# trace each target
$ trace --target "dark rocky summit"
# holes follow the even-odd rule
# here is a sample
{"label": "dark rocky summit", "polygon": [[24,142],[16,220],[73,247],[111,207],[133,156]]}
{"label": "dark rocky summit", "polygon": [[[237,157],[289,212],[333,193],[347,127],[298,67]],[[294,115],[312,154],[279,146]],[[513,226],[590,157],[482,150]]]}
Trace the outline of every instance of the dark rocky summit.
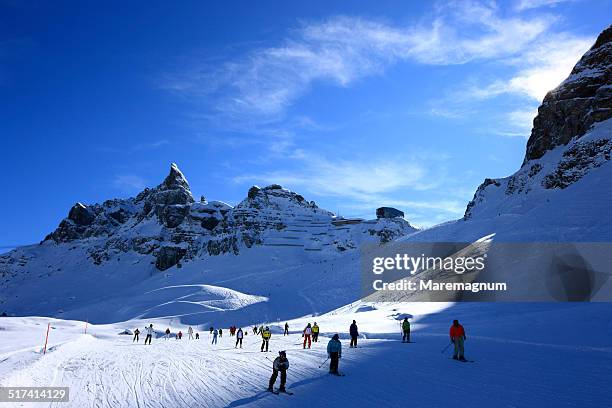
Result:
{"label": "dark rocky summit", "polygon": [[[564,189],[584,177],[587,173],[609,161],[612,149],[612,134],[596,140],[584,140],[583,136],[597,124],[612,118],[612,25],[601,33],[592,47],[577,63],[568,78],[555,89],[548,93],[538,110],[538,114],[534,120],[532,132],[527,144],[525,157],[521,169],[506,179],[486,179],[478,188],[472,200],[468,203],[464,216],[466,220],[473,217],[475,208],[484,204],[495,189],[503,188],[504,195],[525,194],[537,188],[550,189]],[[567,146],[559,158],[550,158],[549,152],[559,146]]]}
{"label": "dark rocky summit", "polygon": [[538,110],[538,114],[534,120],[533,127],[526,149],[525,162],[542,157],[549,150],[557,146],[567,144],[572,138],[582,136],[590,128],[593,123],[602,121],[612,117],[612,25],[600,34],[594,45],[580,60],[573,69],[569,77],[558,87],[547,94]]}

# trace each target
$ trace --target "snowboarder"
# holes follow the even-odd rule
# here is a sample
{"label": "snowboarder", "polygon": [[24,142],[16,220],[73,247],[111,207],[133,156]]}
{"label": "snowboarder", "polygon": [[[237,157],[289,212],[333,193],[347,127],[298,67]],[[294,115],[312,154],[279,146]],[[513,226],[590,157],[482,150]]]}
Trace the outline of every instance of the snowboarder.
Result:
{"label": "snowboarder", "polygon": [[222,335],[222,330],[220,327],[218,334],[219,332],[219,336],[221,339]]}
{"label": "snowboarder", "polygon": [[303,333],[302,337],[304,337],[303,346],[304,350],[306,348],[306,344],[308,341],[308,347],[310,350],[311,346],[311,342],[312,330],[311,325],[309,322],[306,327],[303,331]]}
{"label": "snowboarder", "polygon": [[467,361],[464,356],[464,342],[466,339],[465,331],[462,325],[459,324],[458,320],[454,320],[449,332],[451,342],[454,346],[454,352],[453,359],[458,360],[463,362]]}
{"label": "snowboarder", "polygon": [[199,340],[200,336],[199,337],[199,333],[196,333],[195,335],[195,339],[198,340]]}
{"label": "snowboarder", "polygon": [[188,337],[191,341],[193,338],[193,328],[190,326],[188,329]]}
{"label": "snowboarder", "polygon": [[284,327],[284,336],[290,335],[289,334],[289,326],[287,321]]}
{"label": "snowboarder", "polygon": [[315,321],[312,328],[312,332],[313,342],[318,342],[319,328],[319,327]]}
{"label": "snowboarder", "polygon": [[134,332],[134,336],[133,341],[134,343],[134,341],[139,342],[139,336],[140,332],[138,328],[136,328]]}
{"label": "snowboarder", "polygon": [[273,362],[273,372],[271,377],[269,383],[268,391],[273,392],[273,387],[276,381],[279,371],[281,378],[280,386],[278,392],[286,392],[285,386],[286,382],[286,372],[289,367],[289,362],[286,356],[286,351],[280,351],[278,356]]}
{"label": "snowboarder", "polygon": [[403,335],[402,342],[405,343],[409,343],[410,341],[410,322],[409,322],[407,317],[405,317],[402,323],[402,327]]}
{"label": "snowboarder", "polygon": [[217,344],[217,340],[218,332],[216,329],[213,332],[213,337],[211,345],[212,344]]}
{"label": "snowboarder", "polygon": [[269,329],[270,328],[266,326],[261,332],[262,340],[261,352],[264,352],[264,347],[266,352],[269,351],[269,341],[271,337],[271,333]]}
{"label": "snowboarder", "polygon": [[340,375],[338,370],[339,360],[341,357],[342,350],[342,346],[337,333],[332,338],[328,343],[327,347],[327,351],[330,362],[329,373],[331,374]]}
{"label": "snowboarder", "polygon": [[239,328],[236,334],[236,343],[235,348],[238,347],[239,344],[241,349],[242,348],[243,334],[243,332],[241,328]]}
{"label": "snowboarder", "polygon": [[353,320],[353,322],[350,327],[349,331],[351,338],[350,344],[350,348],[356,348],[357,346],[357,339],[359,334],[358,332],[358,328],[355,320]]}
{"label": "snowboarder", "polygon": [[165,340],[168,340],[170,336],[170,332],[171,333],[169,328],[167,328],[165,332],[165,337],[164,335]]}
{"label": "snowboarder", "polygon": [[152,336],[154,333],[153,324],[149,324],[151,325],[145,328],[147,334],[146,335],[145,341],[144,344],[146,345],[148,340],[149,345],[151,345]]}

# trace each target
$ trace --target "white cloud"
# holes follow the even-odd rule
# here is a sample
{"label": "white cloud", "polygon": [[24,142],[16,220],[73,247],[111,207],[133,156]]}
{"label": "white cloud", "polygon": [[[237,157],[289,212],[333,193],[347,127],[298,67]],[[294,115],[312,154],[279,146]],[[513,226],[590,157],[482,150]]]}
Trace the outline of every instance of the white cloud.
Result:
{"label": "white cloud", "polygon": [[521,0],[517,3],[516,8],[518,11],[522,11],[532,9],[543,7],[553,7],[561,3],[571,2],[576,0]]}
{"label": "white cloud", "polygon": [[[381,205],[397,206],[411,216],[410,220],[418,220],[418,224],[429,225],[435,223],[432,216],[439,215],[445,219],[462,217],[468,199],[472,192],[460,194],[447,186],[452,185],[439,165],[432,168],[430,162],[445,160],[445,155],[433,157],[426,155],[416,156],[399,160],[388,158],[378,160],[366,159],[356,159],[346,160],[325,158],[310,152],[298,150],[291,155],[291,161],[300,165],[300,171],[280,170],[242,175],[232,178],[235,183],[251,183],[264,185],[278,183],[284,186],[310,195],[341,200],[339,206],[341,210],[366,216],[373,214],[373,209]],[[409,200],[394,198],[398,196],[407,196],[427,192],[428,199],[424,200],[413,199]]]}
{"label": "white cloud", "polygon": [[524,96],[537,102],[541,102],[548,91],[557,87],[562,81],[568,77],[573,67],[595,41],[595,37],[578,37],[565,33],[547,36],[535,42],[518,55],[500,62],[517,68],[516,73],[505,79],[498,79],[484,86],[469,85],[467,90],[459,92],[469,98],[482,99],[492,98],[504,94],[515,94]]}
{"label": "white cloud", "polygon": [[508,123],[511,129],[517,129],[514,131],[510,131],[501,134],[507,136],[516,137],[515,136],[527,138],[529,137],[533,124],[533,120],[537,114],[537,109],[530,109],[516,110],[512,111],[507,114]]}
{"label": "white cloud", "polygon": [[[533,119],[537,113],[537,105],[541,103],[547,93],[555,88],[568,77],[573,67],[594,42],[595,37],[579,37],[564,33],[544,35],[535,41],[527,48],[514,56],[501,59],[497,61],[504,66],[513,68],[514,72],[506,77],[493,80],[484,85],[470,81],[452,93],[449,97],[436,102],[441,108],[434,107],[430,113],[442,108],[449,113],[457,112],[457,118],[463,112],[478,111],[474,106],[475,103],[504,95],[511,95],[520,97],[520,107],[510,111],[499,118],[505,122],[500,122],[506,129],[492,132],[498,135],[528,137],[533,123]],[[446,118],[453,118],[452,114],[446,114]]]}
{"label": "white cloud", "polygon": [[213,70],[207,63],[168,81],[164,86],[169,90],[201,98],[215,116],[219,114],[238,120],[271,122],[281,119],[288,108],[313,85],[322,82],[344,87],[364,77],[382,73],[390,65],[407,60],[425,64],[449,65],[466,63],[473,60],[509,57],[523,50],[550,27],[555,18],[549,16],[523,18],[519,16],[503,17],[493,3],[482,4],[478,2],[453,2],[438,8],[433,19],[424,23],[401,26],[355,17],[339,16],[320,22],[305,23],[277,46],[255,49],[246,56],[225,63]]}
{"label": "white cloud", "polygon": [[146,181],[142,177],[135,175],[117,175],[114,177],[113,184],[114,186],[125,192],[139,192],[143,190],[146,186]]}

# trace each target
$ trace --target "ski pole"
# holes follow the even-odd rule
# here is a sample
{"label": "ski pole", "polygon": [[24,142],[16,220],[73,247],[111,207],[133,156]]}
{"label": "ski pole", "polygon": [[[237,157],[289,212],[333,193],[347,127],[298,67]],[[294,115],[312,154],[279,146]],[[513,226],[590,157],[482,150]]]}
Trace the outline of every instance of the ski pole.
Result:
{"label": "ski pole", "polygon": [[442,353],[443,353],[449,348],[452,343],[449,343],[446,347],[445,346],[441,352]]}
{"label": "ski pole", "polygon": [[320,369],[329,359],[329,357],[327,357],[325,361],[320,365],[319,366]]}

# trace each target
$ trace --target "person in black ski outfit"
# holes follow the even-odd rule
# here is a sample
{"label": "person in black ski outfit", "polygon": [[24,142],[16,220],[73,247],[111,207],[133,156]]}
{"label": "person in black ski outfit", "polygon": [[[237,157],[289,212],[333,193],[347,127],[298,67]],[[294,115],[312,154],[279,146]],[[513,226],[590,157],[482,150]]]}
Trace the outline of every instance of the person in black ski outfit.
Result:
{"label": "person in black ski outfit", "polygon": [[287,322],[286,323],[284,327],[284,336],[290,335],[289,334],[289,326]]}
{"label": "person in black ski outfit", "polygon": [[140,332],[138,328],[136,328],[134,332],[134,336],[133,341],[134,343],[134,341],[139,342],[139,336]]}
{"label": "person in black ski outfit", "polygon": [[278,376],[279,371],[280,372],[281,380],[279,390],[279,392],[286,392],[285,388],[286,380],[286,372],[289,367],[289,362],[286,356],[286,351],[280,351],[278,356],[273,362],[273,372],[271,377],[269,383],[268,391],[273,392],[273,387]]}
{"label": "person in black ski outfit", "polygon": [[350,332],[351,339],[350,344],[350,348],[356,348],[357,346],[357,339],[359,334],[358,331],[357,325],[355,320],[354,319],[352,324],[351,324],[349,332]]}

